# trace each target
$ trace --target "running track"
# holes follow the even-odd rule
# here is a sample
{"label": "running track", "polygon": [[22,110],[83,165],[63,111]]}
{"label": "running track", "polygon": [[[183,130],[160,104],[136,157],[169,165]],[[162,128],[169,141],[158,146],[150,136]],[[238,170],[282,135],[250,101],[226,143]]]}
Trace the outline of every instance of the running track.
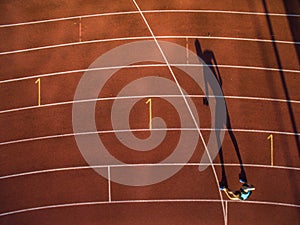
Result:
{"label": "running track", "polygon": [[[0,94],[2,100],[0,106],[0,200],[0,224],[242,224],[296,224],[300,221],[299,172],[300,165],[299,161],[300,91],[299,49],[300,37],[295,27],[300,21],[300,7],[296,0],[286,4],[283,0],[249,1],[241,0],[234,5],[221,1],[187,0],[179,2],[151,0],[122,0],[113,3],[91,0],[81,3],[77,1],[50,1],[45,2],[33,1],[29,4],[21,1],[1,1],[0,6],[1,13],[0,26],[0,63],[1,67]],[[72,125],[72,104],[85,104],[73,102],[74,94],[80,78],[96,58],[115,47],[138,40],[152,40],[155,38],[176,43],[196,53],[195,40],[199,40],[202,48],[214,53],[223,83],[223,89],[233,131],[236,137],[248,180],[257,187],[248,202],[234,202],[227,200],[225,195],[221,198],[212,167],[217,173],[217,180],[222,177],[219,157],[214,160],[214,165],[203,172],[198,172],[198,164],[205,148],[200,139],[191,159],[176,175],[159,184],[143,187],[131,187],[118,184],[101,177],[90,168],[80,153],[75,141]],[[117,96],[123,86],[139,78],[154,75],[173,80],[167,64],[150,63],[123,67],[103,89],[97,99],[96,115],[98,132],[107,149],[121,160],[132,166],[152,166],[167,157],[175,147],[182,130],[176,110],[161,98],[182,98],[182,96]],[[168,135],[160,147],[147,153],[139,154],[121,145],[115,137],[114,132],[131,132],[144,139],[149,133],[144,101],[151,97],[156,103],[153,114],[162,117],[168,125]],[[201,124],[200,131],[207,143],[210,132],[209,109],[202,104],[203,92],[175,66],[171,65],[181,87],[185,89],[196,104]],[[112,103],[117,100],[124,101],[134,98],[141,99],[133,109],[130,118],[131,130],[114,130],[108,120]],[[230,137],[226,131],[223,147],[227,179],[231,189],[238,189],[239,164]],[[270,133],[274,138],[274,166],[270,165]],[[41,106],[37,106],[37,85],[35,81],[41,77]],[[96,167],[109,175],[116,167],[96,165]],[[99,70],[112,70],[102,66]],[[164,165],[170,168],[176,164]],[[195,130],[191,127],[184,129]]]}

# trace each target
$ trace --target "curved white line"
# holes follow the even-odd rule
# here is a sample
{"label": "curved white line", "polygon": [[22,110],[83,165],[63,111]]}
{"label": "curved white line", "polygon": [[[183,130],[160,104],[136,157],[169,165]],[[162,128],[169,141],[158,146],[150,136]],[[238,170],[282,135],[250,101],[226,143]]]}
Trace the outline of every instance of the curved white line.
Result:
{"label": "curved white line", "polygon": [[61,44],[53,45],[38,47],[17,50],[4,52],[0,52],[0,56],[3,55],[13,54],[18,53],[28,52],[33,51],[42,50],[55,48],[72,46],[77,45],[89,44],[93,43],[108,42],[114,41],[133,40],[141,40],[150,38],[152,37],[126,37],[124,38],[114,38],[94,40],[87,41],[75,42]]}
{"label": "curved white line", "polygon": [[95,68],[81,69],[75,70],[65,71],[50,73],[35,75],[26,76],[18,78],[9,79],[0,81],[0,85],[2,83],[6,83],[20,81],[31,79],[46,77],[56,76],[61,75],[76,73],[81,73],[91,71],[107,70],[116,69],[136,68],[151,67],[158,67],[167,66],[164,64],[141,64],[137,65],[133,65],[119,66],[107,67]]}
{"label": "curved white line", "polygon": [[236,201],[230,200],[227,202],[237,203],[252,204],[256,204],[271,205],[277,206],[290,207],[294,207],[299,208],[300,206],[300,205],[296,204],[285,203],[279,202],[275,202],[259,201]]}
{"label": "curved white line", "polygon": [[[240,132],[257,133],[263,133],[272,134],[285,135],[300,136],[300,133],[290,132],[286,132],[270,130],[265,130],[249,129],[225,129],[225,131],[228,130],[235,132]],[[203,130],[210,131],[213,129],[209,128],[200,128]]]}
{"label": "curved white line", "polygon": [[143,12],[148,13],[171,13],[169,12],[178,13],[189,13],[187,12],[194,13],[212,13],[231,14],[249,15],[268,16],[273,16],[290,17],[300,17],[300,14],[294,14],[276,13],[257,12],[243,11],[239,11],[221,10],[203,10],[199,9],[193,10],[189,9],[185,10],[175,10],[169,9],[171,10],[148,10]]}
{"label": "curved white line", "polygon": [[226,37],[208,36],[197,36],[193,35],[183,36],[173,35],[175,36],[169,35],[171,36],[157,36],[157,38],[164,39],[169,39],[174,38],[172,39],[178,38],[178,39],[180,38],[185,39],[183,38],[196,39],[205,39],[220,40],[224,40],[243,41],[256,42],[275,43],[288,44],[299,45],[300,43],[300,42],[290,41],[278,40],[266,39],[250,38],[232,37]]}
{"label": "curved white line", "polygon": [[[139,37],[127,37],[119,38],[99,39],[91,40],[87,41],[73,42],[46,46],[36,47],[26,49],[12,50],[13,51],[0,52],[0,56],[2,55],[6,55],[20,53],[42,50],[55,48],[72,46],[79,45],[96,43],[107,42],[118,41],[137,40],[151,39],[151,36],[141,36]],[[289,44],[298,45],[300,44],[300,42],[277,40],[264,39],[250,38],[229,37],[225,37],[199,36],[190,36],[186,35],[188,36],[157,36],[157,39],[162,39],[177,38],[179,39],[184,38],[195,38],[202,39],[221,40],[242,41],[260,42],[273,43]]]}
{"label": "curved white line", "polygon": [[71,20],[87,18],[98,17],[108,16],[123,15],[137,14],[139,12],[135,11],[127,11],[123,12],[116,12],[104,13],[92,14],[73,16],[67,17],[63,17],[51,19],[42,20],[34,21],[22,22],[18,23],[4,24],[0,25],[0,28],[10,27],[19,26],[31,25],[35,24],[46,23],[63,21],[67,20]]}
{"label": "curved white line", "polygon": [[[272,13],[258,12],[256,12],[236,11],[218,10],[203,10],[199,9],[197,10],[185,9],[179,10],[173,9],[175,10],[145,10],[141,12],[146,13],[211,13],[232,14],[247,15],[268,16],[293,17],[300,17],[300,15],[298,14]],[[67,20],[96,17],[108,16],[121,15],[137,14],[140,12],[136,11],[125,11],[123,12],[114,12],[104,13],[90,14],[74,16],[65,17],[50,19],[35,21],[22,22],[16,23],[6,24],[2,24],[1,23],[0,28],[9,27],[20,26],[37,24],[44,23],[55,22]]]}
{"label": "curved white line", "polygon": [[[61,134],[45,136],[15,140],[11,141],[2,142],[1,141],[0,146],[5,145],[14,144],[33,141],[51,139],[56,138],[71,137],[77,135],[83,135],[100,134],[104,134],[120,132],[147,132],[151,131],[147,128],[148,129],[142,129],[120,130],[110,130],[93,132],[77,133]],[[300,133],[288,132],[275,131],[267,130],[263,130],[243,129],[229,129],[230,130],[234,132],[238,132],[259,133],[263,133],[272,134],[285,135],[300,136]],[[153,128],[152,127],[151,132],[164,130],[167,131],[199,131],[195,128]],[[210,128],[201,128],[198,130],[203,131],[211,131],[214,129]],[[224,131],[228,131],[228,129],[222,129],[220,130]]]}
{"label": "curved white line", "polygon": [[[160,199],[156,200],[129,200],[113,201],[113,200],[110,202],[106,201],[92,202],[86,202],[74,203],[62,204],[43,206],[39,207],[29,208],[12,211],[6,212],[0,214],[0,217],[6,216],[23,213],[44,210],[62,208],[71,207],[90,206],[94,205],[113,204],[127,204],[148,203],[186,203],[201,202],[210,203],[214,202],[218,203],[222,201],[218,199],[164,199],[158,200]],[[264,205],[280,206],[285,207],[290,207],[299,208],[300,206],[300,205],[296,204],[285,203],[279,202],[255,201],[239,201],[225,200],[226,202],[231,203],[255,204]]]}
{"label": "curved white line", "polygon": [[[198,166],[201,164],[197,163],[171,163],[173,164],[167,163],[147,164],[143,163],[145,164],[130,164],[110,165],[88,166],[68,167],[64,168],[60,168],[41,170],[19,173],[6,175],[4,176],[0,176],[0,180],[8,179],[26,176],[35,175],[39,174],[52,173],[66,171],[81,170],[90,169],[111,168],[136,167],[140,167],[171,166]],[[257,164],[243,164],[244,167],[265,168],[270,169],[274,169],[291,170],[300,171],[300,168],[296,167],[284,166],[276,166]],[[224,166],[239,167],[240,165],[241,164],[231,163],[225,163]],[[218,163],[214,163],[214,166],[220,166],[223,164]],[[210,166],[210,164],[202,164],[200,165],[205,165]]]}
{"label": "curved white line", "polygon": [[[238,65],[219,65],[207,64],[204,66],[212,67],[210,66],[222,68],[227,68],[244,69],[261,70],[269,71],[282,72],[299,73],[300,73],[300,70],[288,69],[281,69],[277,68],[263,67],[250,66]],[[173,66],[184,67],[201,67],[204,65],[190,64],[170,64]]]}
{"label": "curved white line", "polygon": [[[15,112],[34,109],[63,105],[74,104],[89,102],[98,101],[120,100],[125,99],[133,99],[154,98],[179,98],[183,96],[179,95],[149,95],[147,96],[126,96],[108,97],[93,99],[80,100],[72,101],[61,102],[45,104],[38,106],[39,105],[16,108],[9,109],[0,111],[0,114]],[[256,97],[238,96],[215,96],[193,95],[185,95],[186,97],[191,98],[200,98],[207,97],[222,98],[229,99],[250,100],[263,101],[276,102],[287,103],[300,104],[300,101],[294,100],[279,99],[271,98]]]}
{"label": "curved white line", "polygon": [[[93,68],[85,69],[81,69],[66,71],[56,72],[43,74],[35,75],[24,76],[24,77],[8,79],[4,80],[0,80],[0,84],[26,80],[31,79],[35,79],[39,78],[55,76],[69,74],[77,73],[81,73],[91,71],[109,70],[114,69],[119,69],[136,68],[157,67],[166,67],[166,64],[141,64],[137,65],[117,66],[109,67]],[[217,65],[220,68],[242,69],[256,70],[273,71],[277,72],[296,73],[300,73],[300,70],[294,70],[282,69],[274,68],[260,67],[248,66],[228,65]],[[196,64],[170,64],[171,66],[180,67],[201,67],[205,66],[212,67],[216,67],[216,65],[209,64],[204,65]]]}
{"label": "curved white line", "polygon": [[209,151],[203,136],[199,128],[200,128],[197,122],[196,118],[191,109],[191,107],[189,103],[188,102],[183,90],[178,81],[177,77],[176,77],[170,64],[156,37],[153,31],[144,15],[139,6],[135,0],[132,0],[132,1],[139,12],[153,39],[159,51],[161,56],[163,57],[163,61],[167,64],[168,69],[171,74],[176,85],[181,95],[186,107],[188,110],[194,124],[197,129],[200,138],[207,154],[215,179],[218,190],[220,196],[223,213],[224,218],[224,222],[226,225],[226,221],[225,219],[226,217],[225,206],[222,194],[220,190],[219,189],[219,181],[218,176],[214,167],[212,158]]}

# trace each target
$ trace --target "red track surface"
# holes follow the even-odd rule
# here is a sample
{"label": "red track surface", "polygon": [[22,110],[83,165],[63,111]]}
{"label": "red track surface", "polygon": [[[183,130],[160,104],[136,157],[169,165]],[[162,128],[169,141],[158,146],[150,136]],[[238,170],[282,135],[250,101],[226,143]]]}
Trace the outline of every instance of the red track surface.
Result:
{"label": "red track surface", "polygon": [[[299,33],[292,32],[300,21],[300,7],[296,0],[285,6],[282,0],[265,0],[269,16],[262,1],[221,1],[189,0],[180,1],[136,0],[139,6],[144,12],[145,17],[157,39],[176,43],[196,53],[195,40],[199,40],[202,48],[212,51],[216,58],[223,83],[222,88],[225,96],[232,127],[237,140],[248,179],[256,188],[249,200],[244,202],[232,202],[223,195],[227,209],[225,222],[217,184],[211,167],[200,173],[197,166],[205,149],[200,140],[188,165],[171,178],[158,184],[144,187],[132,187],[110,182],[89,168],[79,169],[88,165],[80,153],[73,136],[23,141],[32,138],[73,133],[72,122],[72,104],[43,106],[48,104],[72,101],[77,85],[84,72],[69,72],[55,74],[59,72],[87,69],[95,59],[115,47],[138,40],[154,40],[133,2],[129,0],[111,1],[113,2],[92,0],[84,1],[20,1],[0,1],[0,52],[0,97],[0,224],[193,224],[298,224],[300,220],[300,208],[299,150],[296,140],[299,141],[300,107]],[[112,132],[99,135],[111,153],[126,163],[156,163],[167,157],[175,147],[180,135],[180,131],[169,131],[166,139],[157,149],[144,153],[138,153],[121,145]],[[123,68],[111,79],[101,92],[99,97],[116,97],[123,86],[139,78],[156,75],[173,80],[167,67]],[[240,167],[231,139],[226,131],[223,149],[227,177],[230,188],[239,189],[238,176]],[[152,115],[162,117],[171,128],[180,128],[179,116],[174,107],[159,98],[153,98],[156,102]],[[113,129],[110,123],[110,111],[113,100],[97,101],[96,114],[98,131],[108,131]],[[130,120],[132,129],[148,128],[148,118],[143,99],[132,109]],[[203,91],[181,71],[173,67],[180,85],[191,95],[203,95]],[[211,128],[209,108],[202,104],[202,98],[194,97],[202,128]],[[41,77],[43,107],[23,108],[37,105],[37,90],[36,79]],[[274,167],[270,167],[270,142],[267,138],[271,133],[274,138]],[[63,170],[11,177],[18,174],[60,168],[74,168]],[[63,18],[75,18],[31,24],[16,24],[26,22]],[[214,161],[219,181],[222,175],[218,156]],[[115,12],[131,12],[120,15],[84,16]],[[134,132],[138,137],[146,138],[149,131]],[[207,143],[209,134],[207,130],[202,133]],[[213,10],[193,12],[187,10]],[[262,14],[250,14],[244,12],[257,12]],[[183,10],[187,11],[163,11],[158,10]],[[104,173],[108,173],[108,168],[103,168]],[[122,38],[124,40],[107,40]]]}

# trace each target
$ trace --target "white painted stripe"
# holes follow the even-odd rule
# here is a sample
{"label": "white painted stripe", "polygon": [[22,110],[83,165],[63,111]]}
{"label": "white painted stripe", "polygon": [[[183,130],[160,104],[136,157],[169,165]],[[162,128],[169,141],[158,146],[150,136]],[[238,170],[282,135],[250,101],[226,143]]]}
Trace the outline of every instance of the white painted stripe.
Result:
{"label": "white painted stripe", "polygon": [[[198,9],[194,10],[190,9],[183,9],[181,10],[172,9],[168,10],[145,10],[141,12],[148,14],[146,13],[209,13],[230,14],[246,15],[267,16],[292,17],[300,17],[300,15],[298,14],[273,13],[257,12],[241,11],[219,10],[204,10]],[[65,17],[49,19],[43,20],[33,21],[14,23],[6,24],[2,24],[1,23],[0,28],[9,27],[20,26],[37,24],[44,23],[55,22],[67,20],[72,20],[82,18],[101,17],[106,16],[127,15],[133,14],[137,14],[140,12],[136,11],[124,11],[122,12],[112,12],[104,13],[90,14],[74,16]]]}
{"label": "white painted stripe", "polygon": [[[137,68],[158,67],[166,67],[166,65],[164,64],[141,64],[137,65],[117,66],[110,67],[94,68],[65,71],[50,73],[35,75],[30,75],[17,78],[8,79],[0,81],[0,84],[14,82],[40,78],[47,77],[57,76],[62,75],[77,73],[81,73],[91,71],[109,70],[114,69],[122,69]],[[274,68],[258,67],[248,66],[226,65],[218,65],[219,68],[241,69],[257,70],[272,71],[276,72],[295,73],[300,73],[300,70],[291,70]],[[200,67],[207,66],[212,67],[210,66],[216,67],[216,65],[212,65],[208,64],[209,65],[193,64],[170,64],[171,66],[180,67]]]}
{"label": "white painted stripe", "polygon": [[[294,100],[279,99],[275,98],[265,98],[261,97],[241,96],[207,96],[210,97],[222,98],[224,97],[226,99],[232,99],[249,100],[266,101],[275,102],[292,103],[299,104],[300,102],[300,101]],[[205,97],[201,95],[190,95],[190,97],[200,98],[201,97]]]}
{"label": "white painted stripe", "polygon": [[[138,10],[154,40],[164,60],[167,65],[168,69],[172,76],[174,81],[175,82],[180,93],[183,99],[191,117],[195,126],[196,127],[201,140],[206,152],[209,159],[216,182],[217,188],[218,186],[219,187],[219,181],[215,168],[213,164],[213,161],[211,157],[203,136],[201,132],[195,116],[193,113],[181,86],[180,85],[174,72],[170,65],[166,56],[159,43],[150,26],[148,22],[143,13],[138,5],[135,0],[132,0]],[[219,188],[218,188],[219,194],[220,196],[223,213],[224,219],[224,223],[226,223],[225,218],[225,207],[222,194]]]}
{"label": "white painted stripe", "polygon": [[[33,171],[20,173],[6,175],[4,176],[0,176],[0,180],[8,179],[26,176],[51,173],[69,171],[77,170],[81,170],[107,168],[109,172],[108,174],[109,184],[109,189],[108,193],[112,193],[111,192],[110,176],[111,168],[116,168],[137,167],[147,167],[164,166],[168,167],[177,166],[197,166],[197,167],[201,164],[197,163],[165,163],[149,164],[151,163],[145,164],[146,163],[142,164],[130,164],[110,165],[88,166],[69,167],[52,169],[40,170]],[[243,164],[244,167],[248,167],[261,168],[270,169],[289,170],[300,171],[300,168],[296,167],[286,166],[278,166],[274,165],[274,166],[269,165],[257,164]],[[225,163],[224,166],[229,167],[240,167],[240,164],[232,163]],[[221,164],[219,163],[214,163],[214,166],[221,166]],[[205,165],[210,166],[210,164],[203,164],[203,163],[200,165]]]}
{"label": "white painted stripe", "polygon": [[[58,106],[72,104],[84,103],[88,102],[101,101],[120,100],[127,99],[133,99],[154,98],[179,98],[183,96],[179,95],[149,95],[145,96],[140,95],[142,96],[126,96],[108,97],[93,99],[70,101],[46,104],[31,106],[16,108],[9,109],[0,111],[0,114],[15,112],[27,110],[38,109],[48,107]],[[238,96],[218,96],[190,95],[184,95],[188,98],[204,98],[202,97],[220,98],[231,99],[248,100],[263,101],[272,102],[291,103],[296,104],[300,104],[300,101],[294,100],[279,99],[271,98],[256,97]]]}
{"label": "white painted stripe", "polygon": [[50,73],[35,75],[31,75],[18,78],[9,79],[0,81],[0,85],[2,83],[6,83],[20,81],[25,80],[38,78],[55,76],[69,74],[76,73],[80,73],[92,71],[108,70],[115,69],[137,68],[152,67],[160,67],[167,66],[164,64],[141,64],[137,65],[128,65],[124,66],[120,65],[121,66],[105,67],[95,68],[81,69],[75,70],[65,71]]}
{"label": "white painted stripe", "polygon": [[[206,163],[208,164],[204,163],[158,163],[156,164],[130,164],[114,165],[110,165],[111,168],[126,167],[139,167],[150,166],[148,167],[154,166],[152,167],[159,166],[193,166],[206,165],[210,166],[212,164]],[[244,167],[249,167],[262,168],[273,169],[292,170],[300,171],[300,168],[296,167],[284,166],[271,165],[257,164],[243,164]],[[236,167],[240,167],[240,164],[236,163],[226,163],[223,165],[227,166]],[[223,164],[217,163],[213,163],[213,165],[217,166],[221,166]]]}
{"label": "white painted stripe", "polygon": [[[142,36],[138,37],[128,37],[118,38],[98,39],[86,41],[73,42],[60,44],[46,46],[36,47],[24,49],[15,50],[3,52],[0,52],[0,56],[2,55],[6,55],[20,53],[35,51],[49,49],[64,47],[79,45],[98,43],[106,42],[121,41],[138,40],[142,40],[152,38],[148,36]],[[216,40],[222,40],[237,41],[260,42],[273,43],[288,44],[299,45],[300,43],[300,42],[277,40],[264,39],[250,38],[228,37],[224,37],[202,36],[157,36],[157,39],[167,39],[174,38],[172,39],[178,38],[176,39],[189,38],[207,39]]]}
{"label": "white painted stripe", "polygon": [[226,200],[225,203],[225,213],[226,211],[225,218],[225,225],[228,225],[228,200]]}
{"label": "white painted stripe", "polygon": [[[141,204],[146,203],[144,204],[151,203],[205,203],[219,203],[222,201],[218,199],[158,199],[156,200],[126,200],[107,202],[108,201],[90,202],[83,202],[75,203],[61,204],[44,206],[31,208],[22,209],[13,211],[5,212],[0,214],[0,217],[18,214],[23,213],[32,212],[42,210],[56,209],[60,208],[75,207],[89,206],[115,204]],[[300,206],[300,205],[296,204],[285,203],[279,202],[255,201],[239,201],[225,200],[231,203],[244,204],[250,204],[267,205],[299,208]]]}
{"label": "white painted stripe", "polygon": [[[300,206],[300,205],[296,204],[284,203],[279,202],[275,202],[259,201],[238,201],[239,203],[250,204],[255,204],[270,205],[288,207],[294,207],[299,208]],[[231,201],[229,202],[238,203],[235,201]]]}
{"label": "white painted stripe", "polygon": [[300,17],[300,14],[294,14],[276,13],[257,12],[244,11],[240,11],[224,10],[204,10],[198,9],[194,10],[190,9],[176,10],[169,9],[171,10],[150,10],[144,11],[142,12],[149,13],[211,13],[230,14],[248,15],[267,16],[271,16],[290,17]]}
{"label": "white painted stripe", "polygon": [[100,17],[107,16],[126,15],[135,14],[139,13],[136,11],[128,11],[124,12],[115,12],[107,13],[93,14],[74,16],[66,17],[50,19],[45,20],[33,21],[16,23],[8,24],[4,24],[0,25],[0,28],[9,27],[20,26],[37,24],[44,23],[55,22],[69,20],[74,20],[82,18]]}
{"label": "white painted stripe", "polygon": [[39,174],[50,173],[66,171],[79,170],[92,169],[107,168],[107,166],[80,166],[76,167],[60,168],[53,169],[41,170],[40,170],[28,172],[18,173],[20,174],[14,174],[3,176],[0,177],[0,180],[5,179],[7,179],[19,177],[33,175]]}
{"label": "white painted stripe", "polygon": [[[277,131],[271,130],[265,130],[249,129],[228,129],[234,132],[241,132],[258,133],[263,133],[272,134],[285,135],[300,136],[300,133],[290,132]],[[203,130],[209,131],[213,129],[210,128],[203,128]]]}
{"label": "white painted stripe", "polygon": [[202,39],[221,40],[225,40],[242,41],[257,42],[276,43],[286,44],[299,45],[300,43],[300,42],[288,41],[281,40],[263,39],[253,38],[231,37],[227,37],[209,36],[199,36],[191,35],[183,36],[173,35],[175,36],[170,35],[168,36],[157,36],[157,38],[162,39],[181,39],[185,38],[198,39]]}
{"label": "white painted stripe", "polygon": [[[35,141],[42,140],[58,138],[70,137],[82,135],[101,134],[105,134],[123,132],[148,132],[151,130],[147,128],[148,129],[142,129],[120,130],[111,130],[92,132],[79,133],[61,134],[45,136],[36,137],[32,138],[21,139],[3,142],[0,143],[0,147],[2,145],[16,144],[19,143]],[[283,135],[300,136],[300,133],[288,132],[278,131],[268,130],[246,129],[229,129],[230,130],[234,132],[258,133],[262,133],[273,134]],[[164,130],[165,131],[197,131],[197,129],[195,128],[153,128],[152,127],[151,132]],[[213,129],[211,128],[200,128],[200,131],[212,131]],[[228,129],[224,129],[220,129],[220,130],[224,131],[228,131]],[[217,128],[213,130],[218,130]]]}
{"label": "white painted stripe", "polygon": [[220,64],[216,65],[206,64],[207,65],[195,64],[171,64],[171,66],[184,67],[200,67],[207,66],[212,67],[210,66],[221,68],[230,68],[241,69],[258,70],[272,71],[279,72],[300,73],[300,70],[284,69],[275,68],[263,67],[250,66],[242,65],[224,65]]}
{"label": "white painted stripe", "polygon": [[27,52],[41,50],[56,48],[62,47],[66,47],[70,46],[87,44],[105,42],[121,41],[136,40],[140,40],[150,38],[152,37],[125,37],[123,38],[112,38],[108,39],[94,40],[77,42],[67,43],[54,45],[38,47],[31,48],[18,50],[4,52],[0,52],[0,56],[3,55],[7,55],[11,54]]}

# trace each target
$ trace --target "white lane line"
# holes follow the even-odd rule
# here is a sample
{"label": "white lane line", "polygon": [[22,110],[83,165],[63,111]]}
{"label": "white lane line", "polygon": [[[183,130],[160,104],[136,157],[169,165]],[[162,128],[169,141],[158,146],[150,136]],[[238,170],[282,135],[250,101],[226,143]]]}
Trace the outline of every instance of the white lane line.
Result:
{"label": "white lane line", "polygon": [[122,38],[115,38],[94,40],[77,42],[73,42],[61,44],[46,46],[30,48],[4,52],[0,52],[0,56],[3,55],[7,55],[11,54],[27,52],[41,50],[56,48],[63,47],[78,45],[89,44],[94,43],[109,42],[118,41],[139,40],[146,39],[152,37],[126,37]]}
{"label": "white lane line", "polygon": [[75,20],[81,18],[101,17],[106,16],[125,15],[136,14],[138,14],[138,11],[126,11],[124,12],[115,12],[107,13],[93,14],[74,16],[66,17],[50,19],[36,21],[22,22],[18,23],[4,24],[0,25],[0,28],[9,27],[20,26],[37,24],[44,23],[55,22],[67,20]]}
{"label": "white lane line", "polygon": [[175,36],[170,35],[168,36],[157,36],[157,38],[162,39],[166,39],[166,38],[170,39],[174,38],[175,39],[181,39],[185,38],[196,39],[204,39],[221,40],[225,40],[242,41],[257,42],[276,43],[286,44],[299,45],[300,43],[300,42],[290,41],[279,40],[265,39],[251,38],[233,37],[227,37],[209,36],[199,36],[191,35],[183,36],[173,35]]}
{"label": "white lane line", "polygon": [[[32,212],[41,210],[45,210],[61,208],[73,207],[90,206],[109,204],[131,204],[154,203],[219,203],[222,201],[218,199],[161,199],[153,200],[155,199],[151,200],[126,200],[107,202],[108,201],[88,202],[70,203],[66,204],[62,204],[43,206],[39,207],[29,208],[12,211],[1,213],[0,216],[1,217],[18,214],[23,213]],[[296,204],[285,203],[279,202],[257,201],[238,201],[226,200],[229,201],[227,202],[241,204],[239,203],[248,204],[269,205],[274,206],[291,207],[295,208],[299,208],[300,206],[300,205]]]}
{"label": "white lane line", "polygon": [[[107,70],[116,69],[142,68],[153,67],[165,67],[168,65],[164,64],[141,64],[137,65],[129,65],[125,66],[119,65],[121,66],[105,67],[94,68],[82,69],[74,70],[57,72],[49,73],[34,75],[29,75],[17,78],[8,79],[4,80],[0,80],[0,84],[14,82],[40,78],[71,74],[76,73],[80,74],[84,72],[93,71]],[[275,72],[294,73],[300,73],[300,70],[291,70],[274,68],[258,67],[249,66],[227,65],[218,65],[219,68],[241,69],[256,70],[271,71]],[[208,64],[204,65],[194,64],[170,64],[171,66],[180,67],[201,67],[205,66],[212,67],[210,66],[216,67],[216,65],[212,65]]]}
{"label": "white lane line", "polygon": [[[275,205],[286,207],[292,207],[299,208],[300,206],[299,204],[292,204],[288,203],[276,202],[260,201],[238,201],[238,203],[251,204],[256,204],[269,205],[273,205],[277,206]],[[237,201],[232,201],[234,200],[228,202],[234,203],[237,203]]]}
{"label": "white lane line", "polygon": [[80,73],[92,71],[108,70],[115,69],[122,69],[135,68],[154,67],[164,67],[167,65],[163,64],[141,64],[137,65],[128,65],[124,66],[120,65],[121,66],[103,67],[95,68],[81,69],[75,70],[65,71],[50,73],[36,75],[22,76],[24,77],[9,79],[0,81],[0,85],[2,83],[8,83],[12,82],[21,81],[25,80],[38,78],[55,76],[62,75],[77,73]]}
{"label": "white lane line", "polygon": [[198,9],[194,10],[190,9],[184,10],[186,9],[180,10],[175,10],[169,9],[171,10],[146,10],[142,12],[149,13],[211,13],[230,14],[248,15],[267,16],[271,16],[290,17],[300,17],[300,14],[293,14],[275,13],[258,12],[244,11],[239,11],[221,10],[202,10]]}
{"label": "white lane line", "polygon": [[[151,131],[147,128],[148,129],[144,129],[118,130],[111,130],[92,132],[77,133],[61,134],[45,136],[36,137],[32,138],[21,139],[9,141],[2,142],[1,141],[0,146],[27,142],[50,139],[59,138],[70,137],[82,135],[101,134],[105,134],[123,132],[147,132]],[[204,128],[200,128],[200,131],[209,131],[216,130],[227,131],[229,130],[235,132],[256,133],[276,134],[280,135],[299,136],[300,136],[300,133],[288,132],[277,131],[269,130],[246,129],[220,129]],[[195,128],[153,128],[152,127],[151,132],[158,131],[199,131]]]}
{"label": "white lane line", "polygon": [[[281,135],[285,135],[300,136],[300,133],[288,132],[277,131],[271,130],[266,130],[250,129],[224,129],[225,131],[228,130],[235,132],[240,132],[257,133],[271,133]],[[200,128],[204,131],[210,131],[213,129],[211,128]]]}
{"label": "white lane line", "polygon": [[[298,14],[272,13],[243,11],[217,10],[203,10],[199,9],[193,10],[189,9],[175,10],[177,9],[169,10],[145,10],[141,12],[146,13],[211,13],[230,14],[247,15],[268,16],[290,17],[300,17],[300,15]],[[56,22],[60,21],[77,19],[80,17],[84,18],[99,17],[107,16],[124,15],[137,14],[140,12],[136,11],[124,11],[122,12],[115,12],[105,13],[89,14],[83,15],[73,16],[58,18],[42,20],[35,21],[21,22],[17,23],[3,24],[0,25],[0,28],[9,27],[20,26],[38,24],[43,23]]]}
{"label": "white lane line", "polygon": [[[267,67],[261,67],[251,66],[247,66],[231,65],[233,66],[229,65],[216,65],[220,68],[229,68],[244,69],[261,70],[269,71],[282,72],[299,73],[300,73],[300,70],[288,69],[271,68]],[[196,65],[192,65],[190,66],[194,66]],[[212,65],[207,65],[210,66]],[[215,64],[214,67],[216,66]]]}
{"label": "white lane line", "polygon": [[226,200],[225,203],[225,210],[226,214],[225,219],[225,225],[229,224],[228,223],[228,200]]}
{"label": "white lane line", "polygon": [[[70,171],[77,170],[98,169],[102,169],[107,168],[109,171],[108,175],[109,181],[109,191],[108,191],[110,195],[111,196],[111,187],[110,176],[111,168],[116,168],[137,167],[147,167],[164,166],[168,167],[175,166],[199,166],[199,163],[164,163],[150,164],[143,163],[145,164],[131,164],[109,165],[88,166],[84,166],[60,168],[41,170],[19,173],[0,176],[0,180],[8,179],[26,176],[41,174]],[[275,166],[259,164],[243,164],[244,167],[248,167],[261,168],[268,169],[289,170],[300,171],[300,168],[296,167],[284,166]],[[224,166],[229,167],[240,167],[240,164],[232,163],[225,163]],[[214,163],[214,166],[221,166],[221,164],[219,163]],[[201,165],[204,165],[208,166],[211,164],[206,164],[202,163]],[[109,198],[111,201],[111,197]]]}
{"label": "white lane line", "polygon": [[92,169],[107,168],[107,166],[80,166],[76,167],[60,168],[53,169],[41,170],[37,171],[25,172],[17,174],[14,174],[3,176],[0,177],[0,180],[5,179],[7,179],[19,177],[32,175],[48,173],[58,172],[67,171],[79,170]]}
{"label": "white lane line", "polygon": [[[21,111],[27,110],[38,109],[48,107],[58,106],[72,104],[84,103],[88,102],[101,101],[120,100],[129,99],[133,99],[154,98],[180,98],[183,96],[179,95],[147,95],[141,96],[143,95],[139,96],[127,96],[107,97],[94,99],[78,100],[74,101],[74,100],[70,101],[53,103],[45,104],[15,108],[8,109],[0,111],[0,114],[2,114]],[[246,100],[265,101],[270,102],[291,103],[296,104],[300,104],[300,101],[294,100],[279,99],[271,98],[240,96],[214,96],[194,95],[184,95],[188,98],[200,98],[207,97],[220,98],[231,99]]]}
{"label": "white lane line", "polygon": [[135,5],[144,21],[159,50],[174,80],[181,94],[187,108],[195,126],[196,127],[208,157],[211,165],[212,171],[213,171],[216,182],[217,188],[218,186],[218,191],[220,196],[223,213],[224,219],[224,223],[226,223],[225,218],[225,208],[221,191],[219,189],[219,180],[216,171],[214,167],[213,162],[203,136],[200,130],[200,128],[188,102],[186,97],[174,73],[172,68],[168,61],[165,54],[160,45],[149,24],[143,13],[138,5],[135,0],[131,0]]}
{"label": "white lane line", "polygon": [[[224,97],[226,99],[233,99],[248,100],[252,100],[265,101],[276,102],[291,103],[300,104],[300,101],[294,100],[279,99],[273,98],[254,97],[249,96],[207,96],[210,97],[220,98]],[[196,95],[191,95],[190,97],[202,97],[204,96]]]}
{"label": "white lane line", "polygon": [[[115,38],[101,39],[97,39],[86,41],[73,42],[60,44],[52,45],[23,49],[0,52],[0,56],[3,55],[8,55],[12,54],[28,52],[41,50],[57,48],[64,47],[79,45],[98,43],[105,42],[121,41],[136,40],[140,40],[149,39],[152,37],[146,36],[142,36],[138,37],[131,37]],[[300,42],[289,41],[279,40],[264,39],[250,38],[228,37],[224,37],[202,36],[175,36],[169,35],[171,36],[157,36],[157,39],[169,39],[173,38],[182,39],[187,37],[190,38],[206,39],[217,40],[240,41],[260,42],[273,43],[286,44],[299,45],[300,43]]]}

